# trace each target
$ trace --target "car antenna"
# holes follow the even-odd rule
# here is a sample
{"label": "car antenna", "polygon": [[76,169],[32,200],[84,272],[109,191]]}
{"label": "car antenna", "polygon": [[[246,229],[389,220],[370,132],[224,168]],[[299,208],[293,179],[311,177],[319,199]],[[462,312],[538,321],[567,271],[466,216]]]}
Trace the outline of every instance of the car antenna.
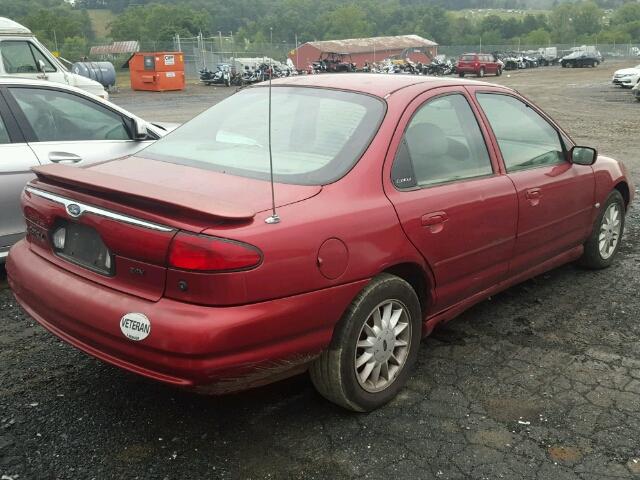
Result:
{"label": "car antenna", "polygon": [[280,218],[276,211],[274,180],[273,160],[272,149],[272,76],[273,72],[272,65],[272,60],[269,56],[269,75],[268,98],[268,144],[270,168],[270,182],[271,188],[272,210],[272,214],[264,220],[266,224],[276,224],[280,222]]}

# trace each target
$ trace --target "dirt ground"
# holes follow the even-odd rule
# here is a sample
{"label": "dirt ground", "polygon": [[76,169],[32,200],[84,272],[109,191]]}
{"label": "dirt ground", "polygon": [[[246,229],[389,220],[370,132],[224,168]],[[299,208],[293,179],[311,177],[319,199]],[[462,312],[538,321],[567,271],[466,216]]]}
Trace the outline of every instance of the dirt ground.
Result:
{"label": "dirt ground", "polygon": [[[640,210],[635,206],[628,214],[624,243],[615,265],[604,271],[584,271],[571,264],[536,278],[481,303],[424,340],[415,373],[403,393],[385,408],[367,415],[346,413],[316,395],[306,375],[260,389],[228,397],[204,397],[155,384],[90,358],[48,334],[17,307],[0,273],[0,476],[4,479],[133,479],[274,478],[337,479],[362,478],[461,479],[607,479],[640,478]],[[611,73],[624,64],[608,62],[595,69],[540,68],[487,79],[514,87],[548,111],[579,142],[625,161],[640,185],[640,106],[627,91],[610,86]],[[117,93],[112,100],[150,120],[184,121],[230,93],[225,88],[190,86],[188,92],[172,94]]]}

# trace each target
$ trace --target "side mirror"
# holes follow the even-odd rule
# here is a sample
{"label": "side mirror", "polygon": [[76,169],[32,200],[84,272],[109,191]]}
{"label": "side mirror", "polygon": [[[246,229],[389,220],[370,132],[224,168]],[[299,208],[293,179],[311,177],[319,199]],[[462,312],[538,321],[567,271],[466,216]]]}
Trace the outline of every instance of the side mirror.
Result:
{"label": "side mirror", "polygon": [[45,75],[46,75],[46,66],[43,60],[42,59],[38,59],[37,62],[37,68],[39,72]]}
{"label": "side mirror", "polygon": [[597,152],[594,148],[588,147],[576,146],[571,149],[570,154],[570,158],[572,163],[576,164],[589,166],[594,164],[597,158]]}
{"label": "side mirror", "polygon": [[139,141],[148,139],[148,132],[147,123],[139,119],[135,118],[133,120],[133,134],[134,138],[132,139]]}

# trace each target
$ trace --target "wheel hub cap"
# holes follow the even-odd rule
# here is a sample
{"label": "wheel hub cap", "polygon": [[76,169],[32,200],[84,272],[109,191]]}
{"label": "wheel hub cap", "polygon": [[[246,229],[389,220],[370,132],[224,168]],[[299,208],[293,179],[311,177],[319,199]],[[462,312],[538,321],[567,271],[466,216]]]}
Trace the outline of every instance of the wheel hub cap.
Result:
{"label": "wheel hub cap", "polygon": [[378,392],[388,387],[397,377],[404,366],[408,355],[411,336],[411,326],[407,309],[401,302],[394,300],[389,300],[378,305],[370,314],[362,327],[356,346],[355,359],[355,373],[360,385],[368,392]]}

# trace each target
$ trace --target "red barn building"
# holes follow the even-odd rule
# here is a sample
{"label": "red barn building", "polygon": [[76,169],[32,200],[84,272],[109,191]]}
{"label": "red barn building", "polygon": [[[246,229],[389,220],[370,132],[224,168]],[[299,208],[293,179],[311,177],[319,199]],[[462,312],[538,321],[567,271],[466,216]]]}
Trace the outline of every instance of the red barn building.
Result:
{"label": "red barn building", "polygon": [[401,36],[390,36],[337,40],[308,42],[301,45],[296,49],[291,51],[288,55],[298,69],[306,69],[311,63],[319,60],[322,54],[334,53],[346,55],[344,60],[355,63],[358,67],[362,67],[365,63],[379,62],[387,58],[401,55],[415,62],[429,63],[437,53],[437,43],[423,38],[417,35],[403,35]]}

